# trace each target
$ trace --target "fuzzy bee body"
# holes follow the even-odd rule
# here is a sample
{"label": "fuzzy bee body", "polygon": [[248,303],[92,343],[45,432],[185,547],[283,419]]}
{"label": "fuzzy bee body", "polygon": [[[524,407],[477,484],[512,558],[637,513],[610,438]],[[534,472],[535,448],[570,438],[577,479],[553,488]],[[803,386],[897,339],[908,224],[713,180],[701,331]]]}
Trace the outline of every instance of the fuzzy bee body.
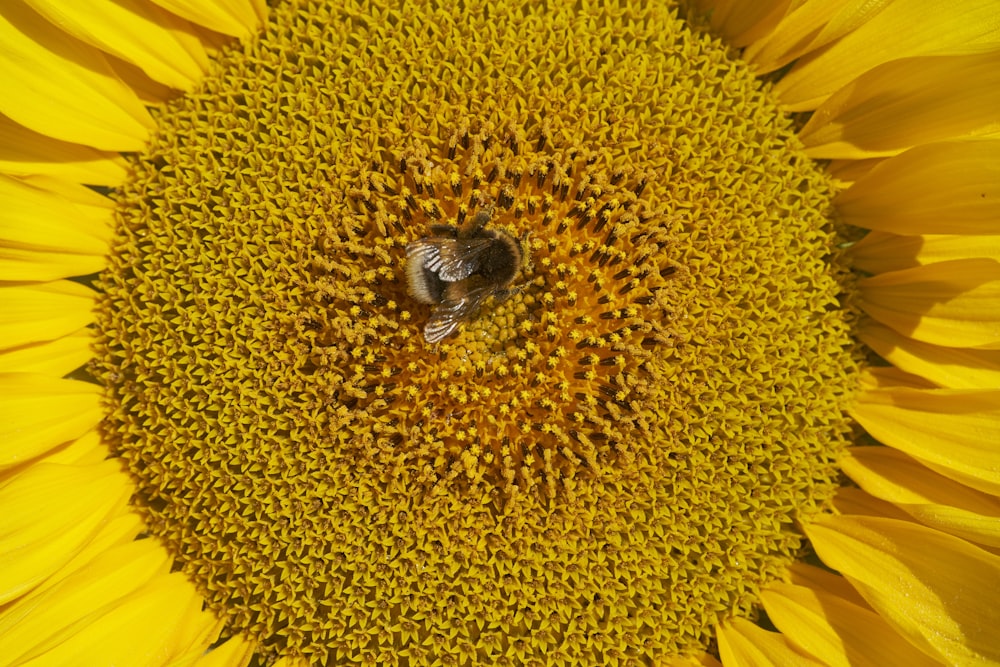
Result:
{"label": "fuzzy bee body", "polygon": [[424,336],[428,343],[436,343],[453,333],[462,322],[472,318],[487,298],[494,296],[502,301],[514,292],[510,286],[520,271],[523,257],[520,242],[502,230],[486,229],[491,216],[489,211],[480,211],[469,227],[463,230],[451,225],[434,225],[430,228],[433,235],[416,240],[408,244],[406,270],[410,295],[421,302],[432,305],[431,316],[424,330]]}

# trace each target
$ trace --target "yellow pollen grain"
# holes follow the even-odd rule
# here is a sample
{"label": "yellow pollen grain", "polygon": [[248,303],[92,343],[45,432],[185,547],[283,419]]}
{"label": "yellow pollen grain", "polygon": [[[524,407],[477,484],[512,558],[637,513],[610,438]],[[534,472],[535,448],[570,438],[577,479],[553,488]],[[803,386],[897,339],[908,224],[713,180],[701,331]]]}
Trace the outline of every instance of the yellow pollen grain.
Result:
{"label": "yellow pollen grain", "polygon": [[[851,431],[843,411],[855,375],[850,313],[837,307],[849,285],[829,216],[831,185],[798,150],[793,131],[747,69],[711,38],[692,32],[667,3],[531,1],[418,4],[304,1],[279,3],[260,38],[223,52],[199,89],[157,111],[159,129],[118,195],[119,222],[103,284],[95,373],[107,386],[106,437],[137,480],[136,507],[232,634],[244,633],[260,646],[254,665],[300,656],[312,664],[657,664],[713,646],[712,627],[723,616],[754,616],[758,590],[801,554],[805,543],[795,524],[822,510],[837,486],[837,458]],[[491,299],[453,335],[432,346],[422,336],[431,308],[412,299],[406,286],[406,245],[440,225],[466,224],[483,209],[492,210],[489,226],[523,240],[525,259],[508,299]]]}

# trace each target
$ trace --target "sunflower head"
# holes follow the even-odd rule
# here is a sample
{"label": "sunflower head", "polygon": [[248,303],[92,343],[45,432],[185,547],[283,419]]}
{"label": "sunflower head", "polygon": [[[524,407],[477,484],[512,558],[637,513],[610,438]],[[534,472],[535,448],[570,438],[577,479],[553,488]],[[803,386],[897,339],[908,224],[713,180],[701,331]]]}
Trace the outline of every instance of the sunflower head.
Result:
{"label": "sunflower head", "polygon": [[[169,30],[147,47],[177,57],[148,59],[135,40],[107,51],[124,16],[117,3],[96,2],[105,24],[39,2],[0,11],[0,32],[14,51],[70,53],[50,32],[61,24],[80,41],[72,76],[119,95],[161,100],[150,112],[131,101],[88,132],[82,107],[68,129],[3,101],[65,164],[113,187],[112,199],[25,175],[0,181],[22,201],[83,223],[58,249],[22,223],[3,252],[30,254],[31,270],[7,280],[51,280],[101,268],[94,290],[69,281],[0,286],[27,319],[44,310],[49,325],[14,328],[0,359],[18,371],[60,354],[77,362],[30,380],[0,376],[0,389],[74,414],[57,428],[15,427],[50,444],[13,443],[25,465],[0,492],[2,508],[74,478],[85,493],[35,530],[30,511],[18,514],[16,536],[46,531],[73,548],[14,568],[0,624],[0,654],[31,656],[70,649],[83,620],[61,611],[61,596],[100,595],[99,609],[153,620],[168,660],[244,664],[656,664],[689,658],[738,666],[759,660],[853,662],[857,636],[892,659],[966,661],[994,650],[972,620],[991,611],[975,601],[942,611],[943,580],[915,551],[922,543],[962,583],[1000,574],[997,558],[974,544],[997,545],[981,517],[998,517],[990,458],[969,434],[996,432],[994,396],[983,391],[997,342],[988,300],[998,296],[995,260],[969,261],[969,240],[942,234],[926,211],[943,200],[922,175],[936,163],[991,165],[991,142],[950,142],[942,124],[925,124],[938,144],[906,151],[888,128],[872,141],[872,90],[904,91],[914,71],[972,73],[960,89],[988,97],[995,52],[971,36],[967,53],[924,53],[882,64],[870,48],[908,13],[906,0],[831,17],[815,3],[727,3],[710,15],[641,3],[497,3],[457,7],[306,1],[277,4],[259,35],[225,48],[199,25],[232,34],[255,26],[265,7],[227,1],[227,9],[163,8],[136,0],[129,11]],[[949,212],[974,231],[996,188],[972,169]],[[94,386],[58,378],[89,355],[92,342]],[[102,168],[88,171],[68,140],[134,155],[85,154]],[[843,158],[857,144],[871,160],[822,168],[808,156]],[[790,69],[761,85],[743,57],[762,70]],[[928,191],[883,204],[875,193],[912,193],[915,181]],[[800,564],[818,554],[847,577]],[[883,581],[905,581],[912,600],[900,601]],[[940,233],[907,238],[902,219]],[[114,206],[113,232],[90,224]],[[708,29],[726,32],[742,53],[707,36]],[[946,127],[973,126],[980,104]],[[148,78],[190,91],[171,99]],[[785,111],[822,109],[800,124]],[[763,613],[783,635],[753,624]],[[905,371],[880,368],[872,350]],[[964,456],[942,455],[956,441]]]}
{"label": "sunflower head", "polygon": [[[588,21],[548,22],[541,8],[486,26],[451,25],[469,39],[448,39],[449,60],[437,57],[439,46],[376,30],[365,41],[309,38],[306,8],[279,9],[264,39],[223,59],[222,75],[163,111],[159,135],[121,193],[126,218],[103,283],[100,371],[109,392],[109,439],[138,478],[143,514],[234,630],[246,631],[274,649],[326,660],[374,633],[379,651],[399,645],[386,629],[407,623],[406,637],[448,653],[486,641],[473,619],[486,617],[499,634],[488,642],[490,656],[529,654],[569,641],[568,655],[610,655],[625,636],[636,657],[701,648],[724,610],[751,612],[757,587],[777,577],[803,546],[795,525],[825,505],[837,483],[836,460],[849,432],[843,409],[853,383],[849,314],[839,304],[847,270],[838,264],[828,180],[795,151],[789,128],[746,71],[727,64],[725,53],[664,11],[651,9],[631,48],[618,43],[615,28],[593,34]],[[501,296],[476,273],[441,282],[440,304],[413,297],[406,249],[443,235],[469,252],[469,228],[501,234],[521,244],[516,288]],[[590,66],[586,87],[559,74],[527,87],[537,62],[553,59],[548,43],[590,37],[573,58]],[[428,341],[429,323],[479,288],[452,335]],[[328,84],[373,72],[398,95],[358,87],[353,98],[333,97]],[[680,51],[703,68],[679,72],[647,57],[662,51]],[[292,96],[309,104],[262,125],[272,102]],[[472,34],[484,29],[501,55],[485,64]],[[475,86],[453,86],[454,71],[483,69]],[[220,124],[216,105],[221,98],[246,107]],[[432,105],[423,100],[429,83],[448,91]],[[644,91],[648,99],[608,94],[623,86]],[[423,25],[456,19],[432,13],[412,19]],[[608,10],[594,9],[594,22],[610,21]],[[318,78],[307,64],[323,63],[327,73]],[[137,337],[130,322],[151,322]],[[548,37],[523,41],[524,29]]]}

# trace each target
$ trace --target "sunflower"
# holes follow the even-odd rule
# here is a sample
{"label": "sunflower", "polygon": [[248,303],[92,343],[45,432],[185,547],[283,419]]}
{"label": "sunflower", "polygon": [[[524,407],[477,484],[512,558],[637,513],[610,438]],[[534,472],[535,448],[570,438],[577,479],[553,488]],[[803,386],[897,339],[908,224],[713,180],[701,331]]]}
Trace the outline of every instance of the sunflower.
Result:
{"label": "sunflower", "polygon": [[[1000,664],[1000,141],[1000,8],[991,0],[859,2],[781,1],[419,3],[232,0],[96,0],[86,3],[14,0],[0,8],[0,188],[0,383],[5,454],[0,481],[0,663],[161,665]],[[492,282],[470,239],[507,244],[512,279]],[[453,274],[415,257],[414,243],[458,253]],[[442,340],[426,323],[453,317]],[[425,274],[430,291],[407,283]]]}

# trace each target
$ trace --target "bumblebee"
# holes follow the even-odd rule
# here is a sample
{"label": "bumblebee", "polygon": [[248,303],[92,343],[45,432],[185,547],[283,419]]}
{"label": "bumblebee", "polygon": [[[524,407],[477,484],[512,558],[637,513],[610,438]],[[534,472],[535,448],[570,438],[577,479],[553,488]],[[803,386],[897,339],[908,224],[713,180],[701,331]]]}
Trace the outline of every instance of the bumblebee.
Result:
{"label": "bumblebee", "polygon": [[409,292],[418,301],[432,305],[430,318],[424,329],[425,340],[429,343],[439,342],[454,332],[461,323],[474,317],[486,299],[492,296],[502,302],[519,290],[510,286],[521,271],[524,255],[521,241],[502,230],[485,228],[492,218],[492,208],[478,212],[469,225],[463,229],[450,225],[434,225],[430,227],[432,235],[412,241],[406,248],[406,270]]}

